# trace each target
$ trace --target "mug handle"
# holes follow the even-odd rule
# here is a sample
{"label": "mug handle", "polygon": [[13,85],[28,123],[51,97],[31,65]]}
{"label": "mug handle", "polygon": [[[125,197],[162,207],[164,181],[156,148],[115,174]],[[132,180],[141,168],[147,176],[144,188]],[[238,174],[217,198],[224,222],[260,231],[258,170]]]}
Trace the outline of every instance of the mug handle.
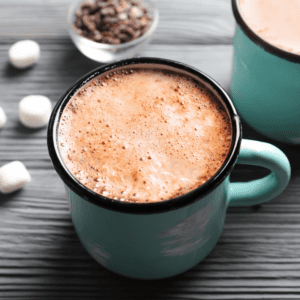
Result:
{"label": "mug handle", "polygon": [[242,206],[250,206],[260,204],[268,201],[274,198],[282,192],[286,187],[290,179],[291,169],[288,159],[284,153],[276,147],[270,144],[262,142],[243,139],[241,144],[241,148],[237,162],[238,164],[255,165],[264,167],[272,171],[268,176],[245,183],[229,183],[228,202],[229,207]]}

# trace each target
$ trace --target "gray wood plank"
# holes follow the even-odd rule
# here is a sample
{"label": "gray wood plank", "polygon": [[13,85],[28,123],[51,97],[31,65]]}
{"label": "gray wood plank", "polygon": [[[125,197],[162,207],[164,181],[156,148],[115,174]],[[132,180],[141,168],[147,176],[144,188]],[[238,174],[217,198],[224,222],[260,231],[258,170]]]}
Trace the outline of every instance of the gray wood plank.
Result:
{"label": "gray wood plank", "polygon": [[[40,41],[41,47],[41,58],[39,63],[31,69],[23,70],[16,70],[8,63],[8,51],[12,43],[4,44],[0,44],[0,64],[2,71],[2,75],[1,86],[6,88],[2,90],[1,105],[8,103],[6,110],[15,110],[17,104],[21,97],[30,93],[41,93],[52,98],[53,101],[57,101],[71,84],[78,80],[81,76],[101,65],[83,56],[68,39],[62,43],[53,45],[46,42],[45,38]],[[213,78],[228,90],[231,79],[233,49],[231,45],[158,45],[151,43],[148,47],[139,53],[140,56],[160,57],[179,61],[188,64],[201,70]]]}
{"label": "gray wood plank", "polygon": [[[97,264],[86,252],[80,242],[73,227],[63,186],[50,161],[46,145],[46,128],[34,130],[24,128],[18,121],[18,104],[21,98],[29,94],[42,94],[48,96],[54,105],[67,88],[83,75],[100,65],[82,56],[70,40],[66,29],[65,16],[70,0],[0,0],[0,79],[0,105],[7,112],[8,122],[0,132],[0,166],[12,160],[22,160],[32,176],[32,181],[21,190],[9,195],[0,195],[0,299],[191,299],[300,299],[300,202],[300,173],[299,148],[271,141],[287,154],[292,164],[292,180],[284,193],[257,209],[249,208],[230,208],[227,214],[224,231],[218,244],[205,260],[193,269],[180,276],[160,281],[134,281],[112,274]],[[228,91],[230,83],[233,49],[231,45],[235,27],[229,0],[163,0],[153,0],[160,11],[160,22],[151,44],[138,55],[167,58],[180,61],[200,69],[215,79]],[[39,64],[28,70],[19,71],[9,66],[7,54],[9,48],[14,42],[26,38],[36,39],[41,44],[41,59]],[[236,166],[232,180],[249,180],[268,174],[264,169],[249,168],[246,173],[244,166]],[[244,136],[269,141],[247,127],[243,126]]]}
{"label": "gray wood plank", "polygon": [[[180,0],[153,0],[160,13],[160,19],[158,28],[154,35],[154,42],[157,44],[202,44],[231,43],[234,31],[234,19],[232,15],[230,0],[217,0],[213,1],[199,0],[185,0],[184,2]],[[10,1],[2,1],[1,5],[0,16],[1,37],[15,38],[19,39],[24,38],[35,38],[37,39],[46,37],[51,39],[66,38],[68,35],[66,23],[66,17],[71,0],[49,0],[45,1],[39,0],[14,0]]]}
{"label": "gray wood plank", "polygon": [[[2,209],[0,213],[0,232],[6,240],[11,234],[22,236],[25,232],[35,234],[37,239],[45,230],[50,234],[60,234],[59,231],[63,226],[69,235],[72,225],[65,196],[62,182],[56,174],[54,170],[29,170],[33,179],[28,185],[18,192],[8,195],[4,195],[1,203]],[[236,258],[239,251],[243,252],[245,247],[254,253],[261,253],[260,248],[252,249],[252,244],[261,244],[265,247],[270,248],[269,251],[279,251],[278,257],[275,254],[275,258],[281,258],[280,250],[286,252],[283,258],[298,257],[299,239],[299,223],[296,221],[299,216],[299,203],[292,203],[293,210],[283,213],[281,210],[282,205],[277,205],[277,211],[272,203],[284,204],[287,208],[290,204],[284,202],[286,197],[284,194],[267,204],[263,206],[264,211],[253,212],[249,211],[245,211],[238,214],[234,211],[228,213],[224,232],[220,241],[221,246],[229,247],[229,252],[233,250],[234,257]],[[279,247],[272,250],[272,247],[278,243]],[[242,238],[244,245],[239,245]],[[268,258],[268,253],[263,255]],[[295,181],[295,185],[300,184]],[[267,210],[271,207],[271,211]]]}

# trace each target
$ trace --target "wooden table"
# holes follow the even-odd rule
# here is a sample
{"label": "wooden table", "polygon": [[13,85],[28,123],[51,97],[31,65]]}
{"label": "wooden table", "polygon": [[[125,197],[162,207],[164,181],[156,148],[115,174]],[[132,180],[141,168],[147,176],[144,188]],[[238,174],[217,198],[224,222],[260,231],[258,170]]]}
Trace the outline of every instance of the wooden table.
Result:
{"label": "wooden table", "polygon": [[[41,94],[50,98],[53,105],[70,85],[83,75],[99,65],[83,56],[71,42],[66,29],[66,13],[71,0],[0,0],[0,45],[1,87],[0,102],[8,117],[7,125],[0,131],[0,166],[14,160],[20,160],[27,166],[33,180],[22,190],[6,196],[0,194],[0,299],[198,299],[300,299],[300,172],[299,147],[273,142],[256,133],[244,124],[244,137],[273,143],[286,153],[292,165],[292,179],[287,189],[275,199],[257,208],[239,208],[229,209],[223,234],[215,249],[204,261],[188,272],[171,279],[156,281],[135,281],[111,274],[96,263],[86,252],[77,237],[73,227],[62,183],[52,167],[46,144],[46,128],[35,130],[26,129],[18,122],[18,102],[28,94]],[[186,63],[202,70],[214,78],[228,91],[231,78],[233,51],[232,41],[235,27],[235,22],[231,12],[230,0],[155,0],[160,13],[160,23],[151,43],[140,55],[173,59]],[[41,45],[41,59],[37,66],[23,71],[16,70],[8,63],[8,49],[16,41],[27,38],[36,40]],[[257,178],[268,174],[264,169],[236,167],[232,175],[232,180]]]}

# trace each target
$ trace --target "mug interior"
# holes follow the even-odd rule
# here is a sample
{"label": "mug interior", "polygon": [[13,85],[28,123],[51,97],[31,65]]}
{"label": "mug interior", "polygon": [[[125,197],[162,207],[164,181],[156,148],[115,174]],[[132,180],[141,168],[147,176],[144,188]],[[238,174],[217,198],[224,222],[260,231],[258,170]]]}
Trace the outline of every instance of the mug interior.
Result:
{"label": "mug interior", "polygon": [[[235,163],[239,152],[241,141],[241,124],[235,108],[232,102],[224,90],[212,79],[201,71],[181,63],[165,59],[151,58],[134,58],[121,61],[95,69],[76,82],[62,97],[57,103],[50,118],[47,137],[48,146],[48,150],[55,169],[67,186],[78,195],[84,199],[99,206],[116,211],[141,214],[158,213],[167,211],[185,206],[201,199],[222,183],[229,174]],[[66,106],[73,95],[87,83],[99,75],[103,76],[108,72],[121,70],[132,68],[154,68],[174,71],[181,74],[184,74],[205,85],[219,100],[224,106],[231,121],[232,129],[232,143],[228,154],[223,164],[220,168],[207,182],[195,189],[183,195],[167,200],[159,202],[145,203],[140,203],[122,202],[118,200],[111,199],[96,193],[88,188],[78,181],[74,175],[69,171],[61,157],[58,145],[58,127],[60,122],[60,118]]]}
{"label": "mug interior", "polygon": [[232,8],[235,19],[237,23],[240,27],[246,36],[250,39],[256,44],[262,48],[266,51],[274,55],[289,61],[297,63],[300,63],[300,55],[297,54],[281,48],[277,47],[261,37],[254,32],[248,25],[244,19],[241,13],[240,6],[240,0],[232,0]]}

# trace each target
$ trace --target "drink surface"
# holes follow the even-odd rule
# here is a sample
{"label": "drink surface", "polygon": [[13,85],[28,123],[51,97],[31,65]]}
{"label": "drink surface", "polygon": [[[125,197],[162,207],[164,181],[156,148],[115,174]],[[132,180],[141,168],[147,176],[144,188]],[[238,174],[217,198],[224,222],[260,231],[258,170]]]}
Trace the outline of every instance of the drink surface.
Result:
{"label": "drink surface", "polygon": [[231,146],[232,134],[231,121],[222,103],[205,86],[186,75],[171,71],[151,68],[133,68],[99,76],[86,84],[71,99],[62,113],[58,130],[58,138],[60,153],[66,165],[73,175],[85,186],[97,193],[115,200],[141,203],[167,200],[185,194],[203,184],[213,176],[224,162]]}
{"label": "drink surface", "polygon": [[251,29],[264,39],[275,46],[294,53],[300,54],[300,0],[240,0],[240,10],[245,21]]}

